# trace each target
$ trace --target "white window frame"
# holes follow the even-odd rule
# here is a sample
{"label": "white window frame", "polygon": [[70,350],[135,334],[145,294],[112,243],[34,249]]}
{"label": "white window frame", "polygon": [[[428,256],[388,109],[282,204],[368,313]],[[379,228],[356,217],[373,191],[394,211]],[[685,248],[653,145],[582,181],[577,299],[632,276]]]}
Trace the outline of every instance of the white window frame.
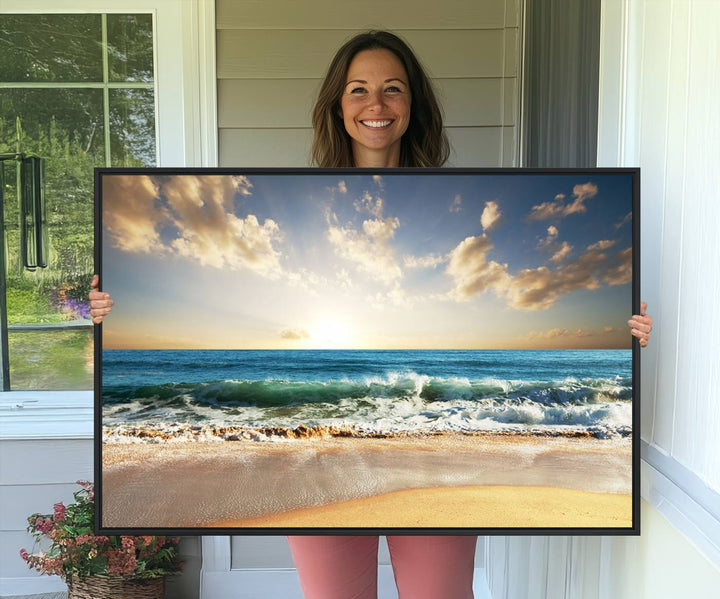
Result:
{"label": "white window frame", "polygon": [[[155,75],[156,129],[158,166],[217,166],[217,127],[215,49],[215,0],[133,0],[25,0],[21,2],[0,0],[0,14],[149,13],[153,14],[153,30],[155,41]],[[0,392],[0,439],[88,439],[93,437],[93,391],[38,391]]]}

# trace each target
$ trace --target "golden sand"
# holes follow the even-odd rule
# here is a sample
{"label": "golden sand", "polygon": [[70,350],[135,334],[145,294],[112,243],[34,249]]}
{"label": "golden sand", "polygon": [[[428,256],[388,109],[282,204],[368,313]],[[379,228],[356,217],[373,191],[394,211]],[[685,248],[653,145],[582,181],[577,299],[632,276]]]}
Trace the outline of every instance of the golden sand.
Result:
{"label": "golden sand", "polygon": [[628,528],[632,526],[632,503],[630,495],[590,492],[571,489],[541,487],[472,486],[468,487],[403,490],[372,497],[341,502],[319,507],[302,509],[251,519],[218,521],[210,525],[225,528],[245,527],[280,528],[302,527],[389,528],[453,528],[578,527],[597,527]]}

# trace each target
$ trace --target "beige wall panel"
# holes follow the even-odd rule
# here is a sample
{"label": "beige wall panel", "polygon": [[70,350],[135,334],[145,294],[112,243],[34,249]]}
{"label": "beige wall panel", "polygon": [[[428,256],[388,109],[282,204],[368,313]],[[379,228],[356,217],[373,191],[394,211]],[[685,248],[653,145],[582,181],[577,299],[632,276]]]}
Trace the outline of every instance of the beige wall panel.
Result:
{"label": "beige wall panel", "polygon": [[519,29],[505,29],[504,34],[505,53],[504,62],[504,77],[517,77],[519,72],[519,61],[520,51],[519,44],[520,38],[519,33]]}
{"label": "beige wall panel", "polygon": [[451,156],[446,166],[459,167],[492,167],[501,166],[500,154],[501,150],[502,127],[479,127],[475,128],[464,127],[460,128],[449,128],[447,132],[451,147]]}
{"label": "beige wall panel", "polygon": [[227,79],[218,81],[218,123],[220,128],[303,128],[311,126],[311,111],[321,83],[321,79]]}
{"label": "beige wall panel", "polygon": [[506,0],[505,5],[505,27],[519,27],[521,20],[521,0]]}
{"label": "beige wall panel", "polygon": [[435,81],[445,116],[445,125],[449,127],[462,126],[494,126],[502,124],[502,79],[496,78],[489,79],[443,79]]}
{"label": "beige wall panel", "polygon": [[[220,167],[300,167],[309,166],[309,154],[312,137],[312,129],[228,129],[220,131]],[[451,155],[447,166],[468,167],[501,166],[501,141],[503,133],[503,127],[459,127],[446,129],[451,146]]]}
{"label": "beige wall panel", "polygon": [[518,80],[515,78],[507,78],[502,81],[504,86],[503,97],[504,107],[502,124],[506,126],[516,125],[519,119],[519,107],[517,101],[517,94]]}
{"label": "beige wall panel", "polygon": [[[324,75],[333,54],[355,32],[351,31],[271,30],[219,30],[217,44],[217,71],[219,79],[234,78],[318,78]],[[398,31],[411,45],[434,78],[448,78],[499,77],[503,75],[503,55],[497,49],[503,47],[504,30],[484,30],[430,31]],[[511,76],[515,75],[515,65],[506,64],[505,69]],[[515,33],[508,38],[517,38]]]}
{"label": "beige wall panel", "polygon": [[503,158],[502,167],[515,167],[519,166],[518,151],[518,127],[503,127]]}
{"label": "beige wall panel", "polygon": [[[264,0],[218,0],[217,5],[217,29],[344,29],[351,28],[370,29],[466,29],[497,28],[503,26],[504,19],[513,18],[511,6],[506,17],[505,0],[447,0],[440,2],[429,0],[368,0],[360,1],[314,0],[309,4],[299,1],[277,3]],[[518,0],[511,0],[510,4],[516,4]]]}
{"label": "beige wall panel", "polygon": [[312,129],[227,129],[219,131],[219,154],[221,167],[302,167],[309,166],[310,147],[312,140]]}
{"label": "beige wall panel", "polygon": [[[320,79],[291,79],[281,80],[259,79],[227,79],[218,81],[218,119],[220,128],[298,128],[309,127],[311,123],[311,112],[321,81]],[[503,100],[505,104],[505,124],[514,125],[514,80],[490,79],[443,79],[435,81],[446,118],[444,123],[448,126],[491,126],[503,124]]]}

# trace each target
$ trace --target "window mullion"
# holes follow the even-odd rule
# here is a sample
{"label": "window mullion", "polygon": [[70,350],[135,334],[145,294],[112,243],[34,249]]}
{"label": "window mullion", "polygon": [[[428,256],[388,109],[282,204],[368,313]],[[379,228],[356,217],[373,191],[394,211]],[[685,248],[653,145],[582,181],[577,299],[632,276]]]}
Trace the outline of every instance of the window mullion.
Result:
{"label": "window mullion", "polygon": [[103,81],[103,100],[104,122],[105,161],[107,167],[112,166],[111,161],[110,126],[109,88],[109,69],[108,50],[107,27],[107,14],[103,13],[101,16],[102,36]]}

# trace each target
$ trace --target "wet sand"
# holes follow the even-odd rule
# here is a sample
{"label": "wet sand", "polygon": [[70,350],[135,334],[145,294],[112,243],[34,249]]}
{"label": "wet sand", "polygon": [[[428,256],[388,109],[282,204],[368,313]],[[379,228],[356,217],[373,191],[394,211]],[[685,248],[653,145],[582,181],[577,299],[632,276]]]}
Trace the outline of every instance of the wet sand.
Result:
{"label": "wet sand", "polygon": [[390,438],[327,438],[279,442],[227,441],[103,444],[103,526],[124,528],[253,527],[480,527],[630,526],[631,452],[630,439],[558,438],[527,436],[446,434],[433,436]]}

